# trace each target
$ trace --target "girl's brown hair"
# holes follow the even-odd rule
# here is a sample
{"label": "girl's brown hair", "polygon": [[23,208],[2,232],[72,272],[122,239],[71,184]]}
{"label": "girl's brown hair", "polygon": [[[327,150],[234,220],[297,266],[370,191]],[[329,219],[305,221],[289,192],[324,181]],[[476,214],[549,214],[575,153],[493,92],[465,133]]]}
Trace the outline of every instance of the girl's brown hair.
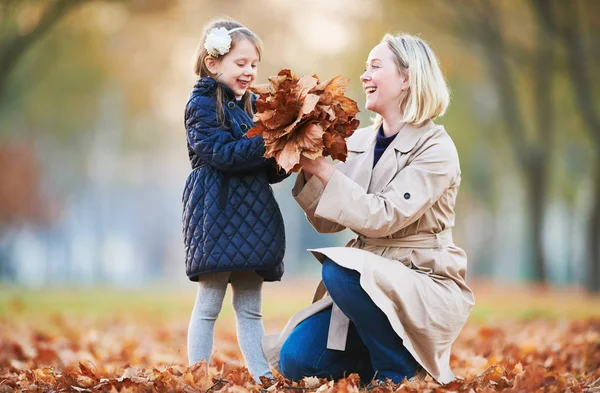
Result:
{"label": "girl's brown hair", "polygon": [[[195,74],[200,77],[216,77],[208,69],[205,62],[206,58],[211,56],[204,47],[207,36],[213,28],[224,28],[228,30],[245,26],[233,20],[220,19],[210,22],[205,28],[198,47],[194,70]],[[249,40],[255,47],[258,53],[260,61],[262,54],[262,42],[256,34],[245,27],[230,34],[232,40],[230,52],[240,40],[245,39]],[[217,118],[224,126],[224,113],[223,102],[224,94],[223,87],[219,84],[216,91]],[[243,108],[248,114],[253,115],[252,100],[251,101],[252,93],[248,90],[241,99],[243,104]],[[216,58],[217,60],[225,55]]]}

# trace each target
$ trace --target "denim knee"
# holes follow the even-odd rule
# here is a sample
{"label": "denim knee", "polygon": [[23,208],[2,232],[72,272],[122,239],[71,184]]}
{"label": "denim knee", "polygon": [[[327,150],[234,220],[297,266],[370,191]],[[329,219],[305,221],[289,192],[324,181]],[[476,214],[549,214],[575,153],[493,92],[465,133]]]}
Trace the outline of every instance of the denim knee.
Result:
{"label": "denim knee", "polygon": [[[348,282],[355,280],[354,271],[345,268],[339,265],[331,259],[328,258],[323,261],[322,268],[322,280],[330,296],[335,299],[342,289],[343,287],[347,286]],[[358,273],[355,274],[359,277]]]}
{"label": "denim knee", "polygon": [[280,353],[280,359],[279,364],[281,373],[285,378],[296,381],[300,381],[307,376],[311,376],[312,369],[311,360],[308,355],[310,353],[302,343],[288,339],[281,348]]}

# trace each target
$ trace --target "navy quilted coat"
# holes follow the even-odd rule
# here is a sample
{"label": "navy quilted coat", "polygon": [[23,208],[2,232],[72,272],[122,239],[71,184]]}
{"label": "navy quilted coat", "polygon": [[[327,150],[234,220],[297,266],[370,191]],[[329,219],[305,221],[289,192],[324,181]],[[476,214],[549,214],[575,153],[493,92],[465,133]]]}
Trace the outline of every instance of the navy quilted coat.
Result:
{"label": "navy quilted coat", "polygon": [[[262,137],[247,138],[244,133],[254,125],[251,117],[236,100],[232,89],[209,78],[200,78],[193,88],[185,112],[185,122],[188,152],[193,170],[186,181],[183,197],[183,229],[186,257],[186,272],[190,280],[198,281],[199,275],[223,271],[254,270],[268,281],[279,281],[283,274],[283,259],[285,248],[284,222],[270,185],[284,179],[286,175],[278,172],[272,159],[264,159],[265,148]],[[216,85],[222,86],[225,92],[223,104],[225,115],[224,125],[216,118]]]}

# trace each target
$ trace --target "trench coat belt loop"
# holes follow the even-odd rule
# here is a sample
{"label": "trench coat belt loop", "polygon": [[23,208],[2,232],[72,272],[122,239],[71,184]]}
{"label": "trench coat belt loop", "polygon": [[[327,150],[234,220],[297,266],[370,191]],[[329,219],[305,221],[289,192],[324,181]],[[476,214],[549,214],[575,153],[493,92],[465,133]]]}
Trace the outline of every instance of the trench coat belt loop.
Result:
{"label": "trench coat belt loop", "polygon": [[357,240],[369,245],[384,247],[409,248],[441,248],[453,245],[452,230],[448,228],[438,233],[432,234],[416,234],[401,238],[371,238],[359,236]]}
{"label": "trench coat belt loop", "polygon": [[[441,232],[434,234],[418,234],[396,239],[388,238],[370,238],[359,236],[354,242],[363,242],[364,244],[385,247],[410,248],[440,248],[449,246],[453,244],[452,233],[452,229],[448,228]],[[316,302],[324,297],[327,291],[322,281],[321,280],[314,294],[312,302]]]}

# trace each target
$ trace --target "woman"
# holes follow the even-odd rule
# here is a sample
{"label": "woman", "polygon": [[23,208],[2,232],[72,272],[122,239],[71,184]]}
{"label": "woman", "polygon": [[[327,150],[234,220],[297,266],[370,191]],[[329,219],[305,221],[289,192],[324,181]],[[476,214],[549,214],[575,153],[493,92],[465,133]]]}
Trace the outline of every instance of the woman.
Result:
{"label": "woman", "polygon": [[451,139],[442,126],[431,121],[444,113],[449,103],[449,92],[435,55],[427,43],[417,37],[405,34],[387,35],[370,53],[361,80],[366,96],[366,109],[378,114],[373,125],[356,131],[348,141],[348,161],[335,167],[321,157],[314,160],[302,159],[303,166],[292,193],[314,227],[319,233],[333,233],[349,228],[359,235],[346,246],[311,250],[323,264],[323,280],[311,306],[295,315],[281,334],[264,337],[263,344],[267,358],[285,377],[296,380],[306,376],[330,377],[336,379],[355,372],[364,380],[401,382],[405,378],[424,378],[426,372],[441,384],[455,379],[449,364],[451,346],[464,325],[474,304],[473,294],[465,282],[467,263],[465,252],[453,244],[451,229],[454,225],[454,206],[461,178],[457,151]]}

